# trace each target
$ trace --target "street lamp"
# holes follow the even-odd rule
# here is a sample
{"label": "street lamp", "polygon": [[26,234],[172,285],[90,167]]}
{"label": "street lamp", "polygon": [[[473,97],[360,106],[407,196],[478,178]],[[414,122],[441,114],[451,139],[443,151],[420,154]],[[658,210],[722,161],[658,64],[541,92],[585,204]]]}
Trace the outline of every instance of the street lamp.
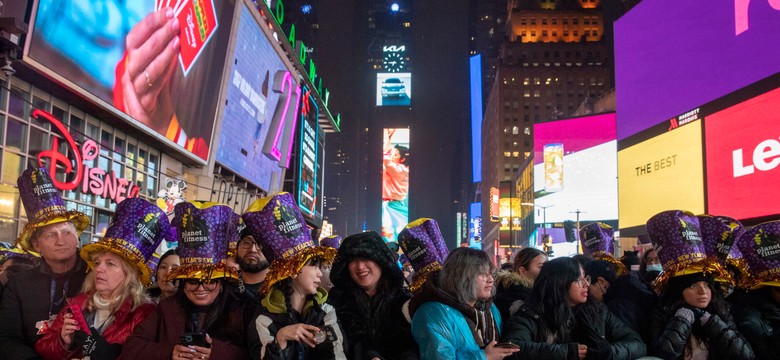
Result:
{"label": "street lamp", "polygon": [[547,226],[546,219],[546,209],[555,205],[553,204],[544,206],[533,203],[523,202],[521,205],[537,207],[537,208],[541,208],[543,211],[543,234],[547,236],[546,229],[546,224]]}

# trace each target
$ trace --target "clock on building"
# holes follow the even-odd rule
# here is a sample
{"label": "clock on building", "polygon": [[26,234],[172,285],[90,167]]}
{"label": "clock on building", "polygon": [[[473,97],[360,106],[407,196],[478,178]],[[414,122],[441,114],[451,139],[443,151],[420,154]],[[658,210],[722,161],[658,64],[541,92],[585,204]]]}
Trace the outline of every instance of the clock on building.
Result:
{"label": "clock on building", "polygon": [[388,72],[395,73],[403,71],[406,67],[405,60],[403,56],[403,52],[386,52],[383,61],[384,65],[384,69]]}

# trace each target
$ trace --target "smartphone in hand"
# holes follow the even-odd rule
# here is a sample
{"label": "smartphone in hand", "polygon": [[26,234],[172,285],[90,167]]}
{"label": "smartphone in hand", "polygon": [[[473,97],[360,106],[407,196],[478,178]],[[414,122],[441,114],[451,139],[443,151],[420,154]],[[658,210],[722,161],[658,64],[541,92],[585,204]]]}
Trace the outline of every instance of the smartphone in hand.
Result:
{"label": "smartphone in hand", "polygon": [[206,348],[210,348],[210,344],[206,340],[205,334],[199,333],[187,332],[180,337],[180,344],[186,346],[190,346],[190,345],[202,347]]}

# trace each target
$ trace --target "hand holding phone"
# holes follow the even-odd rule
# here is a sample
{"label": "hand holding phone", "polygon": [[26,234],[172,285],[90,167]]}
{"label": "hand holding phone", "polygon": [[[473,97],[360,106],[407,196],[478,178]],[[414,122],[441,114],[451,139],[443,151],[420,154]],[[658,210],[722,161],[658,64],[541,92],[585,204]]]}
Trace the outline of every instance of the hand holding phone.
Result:
{"label": "hand holding phone", "polygon": [[497,343],[497,344],[493,346],[499,348],[512,349],[520,349],[520,346],[516,344],[509,342],[503,342],[501,343]]}
{"label": "hand holding phone", "polygon": [[315,333],[314,337],[315,341],[318,345],[325,343],[331,343],[336,341],[337,337],[334,330],[331,326],[321,326],[319,332]]}
{"label": "hand holding phone", "polygon": [[180,337],[180,344],[184,346],[197,346],[207,348],[211,346],[206,340],[205,334],[201,333],[187,332]]}

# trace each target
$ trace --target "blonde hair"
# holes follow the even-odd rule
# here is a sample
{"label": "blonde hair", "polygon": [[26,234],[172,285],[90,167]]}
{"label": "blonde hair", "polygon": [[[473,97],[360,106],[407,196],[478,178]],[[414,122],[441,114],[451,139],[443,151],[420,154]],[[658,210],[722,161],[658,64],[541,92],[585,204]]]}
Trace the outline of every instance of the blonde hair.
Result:
{"label": "blonde hair", "polygon": [[[116,288],[122,292],[112,299],[111,312],[115,311],[129,297],[132,301],[132,305],[131,312],[143,304],[151,301],[145,291],[144,286],[141,282],[139,272],[135,267],[128,262],[123,256],[113,253],[119,258],[123,270],[126,275],[124,281]],[[96,282],[94,269],[87,274],[82,287],[82,292],[87,295],[89,309],[93,310],[93,296],[96,292],[95,284]],[[108,251],[96,251],[89,255],[92,262],[98,257],[106,254]]]}

